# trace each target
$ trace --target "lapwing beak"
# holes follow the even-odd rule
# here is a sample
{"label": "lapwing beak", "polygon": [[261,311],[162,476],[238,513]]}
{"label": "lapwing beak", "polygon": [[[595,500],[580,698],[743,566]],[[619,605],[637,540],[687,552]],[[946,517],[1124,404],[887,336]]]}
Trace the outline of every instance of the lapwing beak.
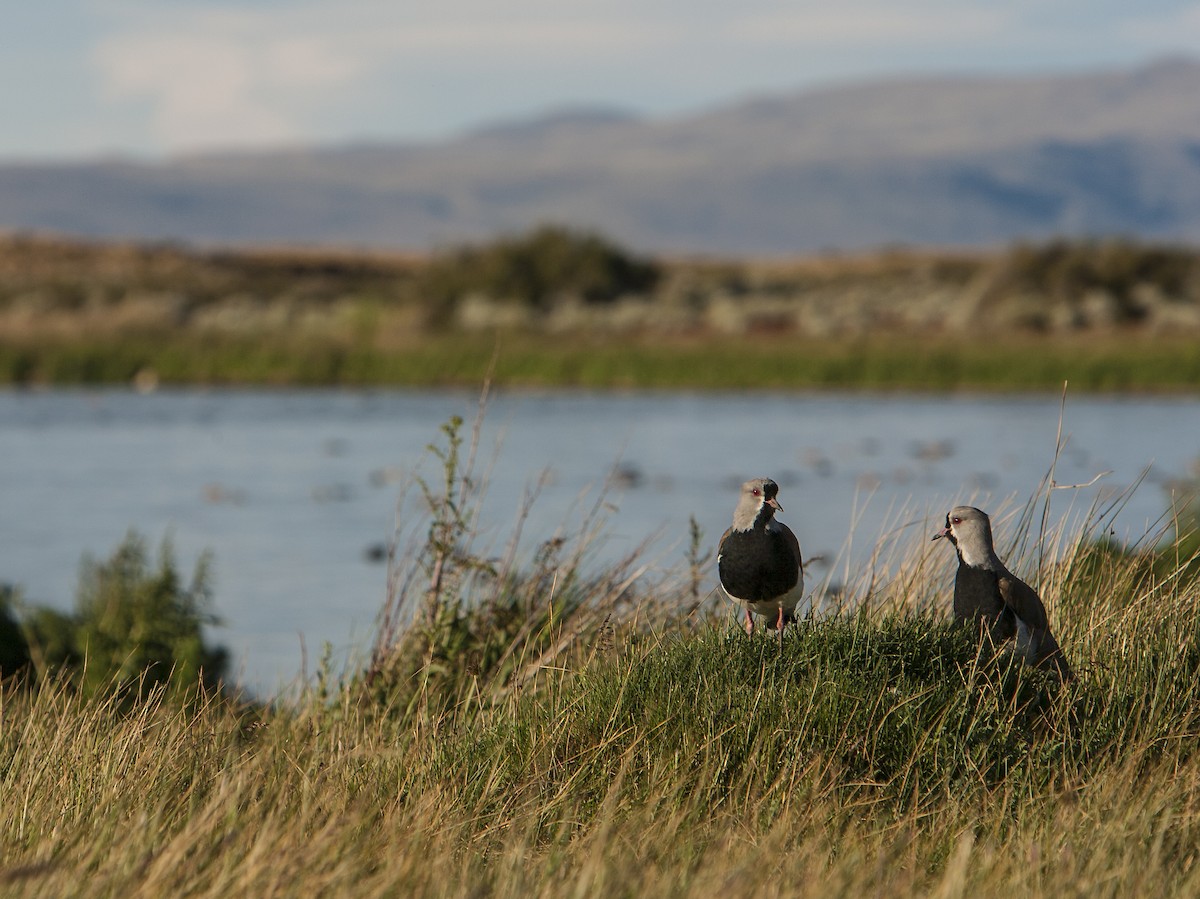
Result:
{"label": "lapwing beak", "polygon": [[950,531],[949,527],[942,527],[932,538],[932,542],[942,538],[950,536]]}
{"label": "lapwing beak", "polygon": [[765,504],[770,506],[778,512],[782,512],[783,508],[776,498],[771,498],[766,500]]}

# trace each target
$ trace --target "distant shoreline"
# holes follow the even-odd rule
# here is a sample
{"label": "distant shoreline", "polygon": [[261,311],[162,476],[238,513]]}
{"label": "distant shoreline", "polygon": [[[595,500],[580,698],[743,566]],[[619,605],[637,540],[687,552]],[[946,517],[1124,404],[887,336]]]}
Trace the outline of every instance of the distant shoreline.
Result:
{"label": "distant shoreline", "polygon": [[[991,253],[908,251],[771,261],[641,260],[596,240],[552,231],[550,251],[533,239],[427,259],[305,250],[203,252],[174,246],[90,243],[16,236],[0,239],[0,385],[130,385],[143,391],[170,385],[475,387],[491,372],[496,385],[539,388],[749,390],[855,389],[941,391],[1058,391],[1065,380],[1079,393],[1200,392],[1200,253],[1190,249],[1115,242],[1021,246]],[[537,296],[502,295],[506,279],[551,252],[584,254],[560,284],[543,276]],[[578,281],[581,264],[600,268],[609,281]],[[639,277],[633,290],[614,278]]]}
{"label": "distant shoreline", "polygon": [[1116,337],[1094,342],[1058,340],[994,341],[973,349],[954,342],[929,342],[915,347],[911,341],[824,342],[751,339],[657,342],[640,339],[586,346],[575,341],[550,344],[527,336],[501,338],[494,368],[490,368],[496,342],[486,336],[435,337],[404,351],[240,342],[213,344],[184,340],[165,343],[136,339],[112,343],[50,342],[20,347],[0,343],[0,384],[11,386],[69,386],[128,385],[143,392],[170,386],[474,388],[490,374],[494,385],[512,388],[743,390],[824,390],[1034,392],[1059,391],[1066,381],[1074,393],[1200,393],[1200,343],[1192,339],[1129,340]]}

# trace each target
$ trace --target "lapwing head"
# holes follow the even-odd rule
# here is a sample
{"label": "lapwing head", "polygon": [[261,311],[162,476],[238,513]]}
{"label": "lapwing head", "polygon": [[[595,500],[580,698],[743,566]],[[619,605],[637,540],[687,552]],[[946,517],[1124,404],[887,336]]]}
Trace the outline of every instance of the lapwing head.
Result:
{"label": "lapwing head", "polygon": [[770,478],[756,478],[745,482],[742,486],[738,505],[735,511],[733,524],[734,530],[749,530],[757,524],[764,525],[769,522],[777,511],[782,511],[782,507],[777,499],[778,484]]}
{"label": "lapwing head", "polygon": [[937,532],[932,539],[948,538],[955,547],[960,558],[969,565],[981,565],[988,561],[994,553],[993,540],[989,517],[980,509],[969,506],[959,506],[952,509],[947,513],[944,527]]}

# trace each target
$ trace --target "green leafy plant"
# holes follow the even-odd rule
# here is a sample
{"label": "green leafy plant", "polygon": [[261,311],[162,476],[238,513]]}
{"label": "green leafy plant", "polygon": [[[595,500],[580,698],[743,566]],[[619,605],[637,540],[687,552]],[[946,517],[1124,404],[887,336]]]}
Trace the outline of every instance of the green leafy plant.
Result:
{"label": "green leafy plant", "polygon": [[207,644],[203,628],[218,622],[211,612],[211,558],[202,554],[188,583],[178,572],[170,540],[163,539],[156,559],[151,560],[145,539],[132,530],[105,561],[85,557],[81,565],[75,612],[70,615],[48,609],[35,609],[27,618],[25,627],[32,657],[40,677],[63,676],[87,695],[113,691],[120,695],[141,694],[160,686],[176,696],[200,687],[218,690],[227,665],[226,650]]}

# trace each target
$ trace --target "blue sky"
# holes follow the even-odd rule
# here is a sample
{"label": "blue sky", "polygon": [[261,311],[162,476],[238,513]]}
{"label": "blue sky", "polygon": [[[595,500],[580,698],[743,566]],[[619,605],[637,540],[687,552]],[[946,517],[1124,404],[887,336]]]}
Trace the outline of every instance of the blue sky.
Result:
{"label": "blue sky", "polygon": [[59,0],[11,3],[0,20],[0,159],[67,159],[114,154],[153,157],[212,149],[437,138],[484,123],[580,104],[615,107],[654,116],[681,114],[748,96],[786,92],[845,80],[918,73],[1036,73],[1136,65],[1167,53],[1200,56],[1200,0],[1053,0],[996,0],[989,2],[858,0],[788,2],[781,0],[437,0],[387,2],[383,0]]}

